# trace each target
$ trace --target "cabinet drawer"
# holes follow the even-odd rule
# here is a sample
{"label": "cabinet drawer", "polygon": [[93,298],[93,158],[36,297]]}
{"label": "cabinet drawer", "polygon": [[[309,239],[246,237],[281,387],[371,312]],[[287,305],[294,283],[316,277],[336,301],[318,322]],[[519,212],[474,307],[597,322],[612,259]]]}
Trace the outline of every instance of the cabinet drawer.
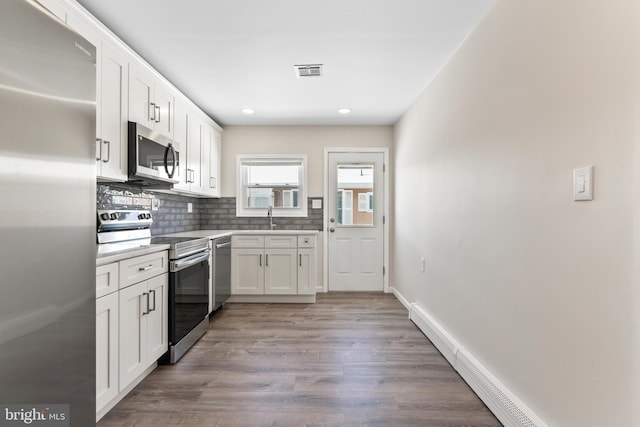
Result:
{"label": "cabinet drawer", "polygon": [[120,289],[145,280],[168,271],[168,255],[166,250],[159,252],[142,256],[120,261]]}
{"label": "cabinet drawer", "polygon": [[300,248],[314,248],[316,245],[316,236],[314,235],[298,235],[297,240],[297,246]]}
{"label": "cabinet drawer", "polygon": [[119,274],[118,276],[119,268],[118,262],[96,267],[96,299],[118,290]]}
{"label": "cabinet drawer", "polygon": [[265,248],[297,248],[297,235],[270,235],[265,237]]}
{"label": "cabinet drawer", "polygon": [[264,248],[265,238],[263,235],[233,235],[232,238],[232,248]]}

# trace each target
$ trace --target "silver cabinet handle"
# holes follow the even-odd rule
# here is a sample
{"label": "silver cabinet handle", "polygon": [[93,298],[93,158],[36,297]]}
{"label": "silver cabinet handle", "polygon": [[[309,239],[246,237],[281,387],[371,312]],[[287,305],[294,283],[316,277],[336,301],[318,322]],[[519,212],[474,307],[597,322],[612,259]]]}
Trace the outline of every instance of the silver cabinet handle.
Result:
{"label": "silver cabinet handle", "polygon": [[103,143],[104,144],[107,146],[107,154],[106,158],[104,158],[101,160],[105,163],[108,163],[110,160],[110,141],[104,140]]}
{"label": "silver cabinet handle", "polygon": [[268,262],[269,258],[269,256],[270,255],[266,254],[266,261],[265,265],[268,266],[269,266]]}
{"label": "silver cabinet handle", "polygon": [[146,271],[154,267],[152,266],[154,265],[149,265],[145,267],[139,267],[139,271]]}
{"label": "silver cabinet handle", "polygon": [[302,256],[300,253],[299,258],[299,266],[302,267]]}
{"label": "silver cabinet handle", "polygon": [[154,290],[150,290],[150,293],[153,293],[153,308],[149,310],[151,312],[156,310],[156,291]]}
{"label": "silver cabinet handle", "polygon": [[157,116],[155,121],[156,123],[160,123],[161,119],[161,111],[160,106],[157,106],[156,104],[155,108],[157,111]]}
{"label": "silver cabinet handle", "polygon": [[155,103],[150,103],[149,114],[149,120],[155,122],[156,118],[155,117],[156,108],[155,107]]}
{"label": "silver cabinet handle", "polygon": [[146,307],[147,307],[145,311],[143,311],[142,315],[146,315],[150,313],[149,308],[149,293],[144,291],[142,295],[146,297]]}
{"label": "silver cabinet handle", "polygon": [[100,161],[101,159],[101,153],[102,141],[100,138],[96,138],[96,161]]}
{"label": "silver cabinet handle", "polygon": [[262,266],[262,254],[260,254],[259,257],[259,266]]}

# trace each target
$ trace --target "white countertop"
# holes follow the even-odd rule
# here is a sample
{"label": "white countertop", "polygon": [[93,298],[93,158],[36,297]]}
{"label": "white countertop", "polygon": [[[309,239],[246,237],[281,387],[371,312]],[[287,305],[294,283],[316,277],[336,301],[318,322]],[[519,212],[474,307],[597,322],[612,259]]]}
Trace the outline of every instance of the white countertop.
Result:
{"label": "white countertop", "polygon": [[96,262],[96,266],[104,265],[130,258],[170,249],[168,244],[150,244],[148,239],[138,239],[131,241],[115,243],[97,244]]}
{"label": "white countertop", "polygon": [[177,237],[207,238],[211,239],[233,235],[245,234],[278,235],[314,235],[320,232],[316,230],[195,230],[193,231],[182,232],[162,235],[162,236]]}
{"label": "white countertop", "polygon": [[[101,244],[97,245],[96,264],[98,266],[104,265],[121,260],[169,249],[169,244],[150,244],[150,239],[138,239],[125,242]],[[171,237],[186,237],[215,239],[216,238],[229,236],[234,234],[293,235],[315,235],[320,232],[316,230],[196,230],[191,231],[160,235]]]}

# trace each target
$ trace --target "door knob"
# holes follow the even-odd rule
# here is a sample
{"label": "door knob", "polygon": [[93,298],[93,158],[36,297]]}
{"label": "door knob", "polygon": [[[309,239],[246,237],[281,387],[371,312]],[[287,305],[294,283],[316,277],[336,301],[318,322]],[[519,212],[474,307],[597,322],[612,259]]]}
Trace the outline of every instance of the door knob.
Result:
{"label": "door knob", "polygon": [[335,222],[335,218],[330,218],[330,222],[333,223]]}
{"label": "door knob", "polygon": [[335,233],[335,228],[334,227],[330,227],[329,230],[329,231],[333,233],[334,231]]}

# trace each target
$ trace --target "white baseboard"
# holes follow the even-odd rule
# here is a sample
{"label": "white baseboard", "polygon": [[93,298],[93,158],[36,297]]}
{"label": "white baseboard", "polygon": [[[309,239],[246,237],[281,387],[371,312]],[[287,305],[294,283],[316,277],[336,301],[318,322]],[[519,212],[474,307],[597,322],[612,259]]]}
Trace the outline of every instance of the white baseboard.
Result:
{"label": "white baseboard", "polygon": [[493,413],[501,423],[508,427],[548,427],[546,423],[537,416],[514,394],[496,377],[442,327],[419,303],[409,303],[395,287],[392,292],[404,306],[408,308],[409,317],[436,347]]}
{"label": "white baseboard", "polygon": [[390,290],[398,300],[402,303],[405,308],[409,311],[411,305],[408,300],[406,300],[402,294],[394,287],[390,287]]}

